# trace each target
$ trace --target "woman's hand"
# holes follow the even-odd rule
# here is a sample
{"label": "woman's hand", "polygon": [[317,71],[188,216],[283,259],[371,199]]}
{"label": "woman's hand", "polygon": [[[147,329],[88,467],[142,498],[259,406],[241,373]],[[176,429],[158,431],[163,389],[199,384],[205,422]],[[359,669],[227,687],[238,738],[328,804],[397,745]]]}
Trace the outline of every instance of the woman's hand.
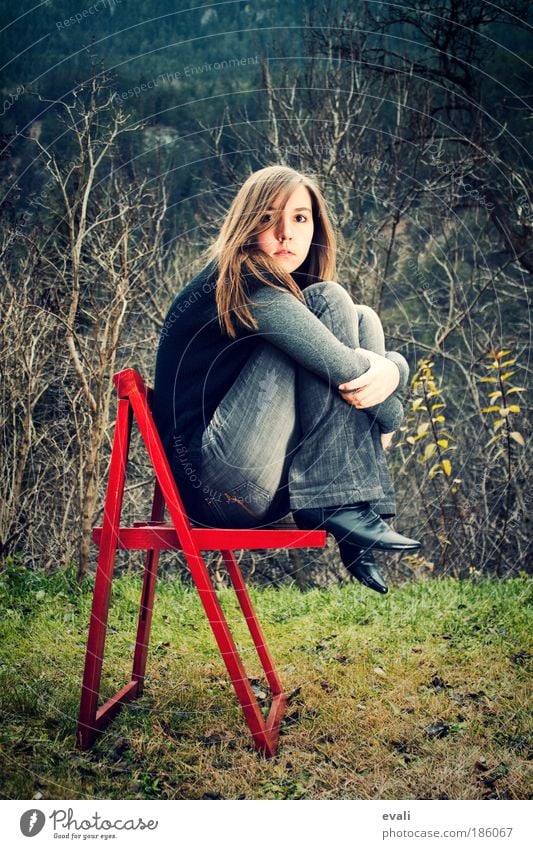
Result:
{"label": "woman's hand", "polygon": [[361,376],[338,387],[344,399],[350,404],[360,409],[364,409],[381,403],[393,393],[400,381],[400,374],[398,366],[387,358],[367,349],[357,348],[357,352],[367,357],[370,363],[370,368]]}

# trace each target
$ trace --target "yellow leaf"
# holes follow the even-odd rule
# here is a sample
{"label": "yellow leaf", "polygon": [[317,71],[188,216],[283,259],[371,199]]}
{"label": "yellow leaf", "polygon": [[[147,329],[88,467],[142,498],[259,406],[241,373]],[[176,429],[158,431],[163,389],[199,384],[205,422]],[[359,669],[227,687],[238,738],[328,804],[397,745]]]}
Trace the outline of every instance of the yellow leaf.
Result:
{"label": "yellow leaf", "polygon": [[513,413],[517,413],[520,412],[520,407],[517,405],[510,405],[508,409],[509,409],[509,411]]}
{"label": "yellow leaf", "polygon": [[442,469],[440,465],[440,463],[435,463],[432,467],[429,472],[429,478],[432,479],[438,474],[442,474]]}
{"label": "yellow leaf", "polygon": [[479,382],[496,383],[498,379],[495,377],[482,377],[484,378],[479,378]]}
{"label": "yellow leaf", "polygon": [[506,407],[502,407],[500,408],[499,409],[500,415],[506,417],[509,415],[510,409]]}
{"label": "yellow leaf", "polygon": [[505,423],[505,419],[499,419],[494,422],[493,429],[496,430],[503,426]]}
{"label": "yellow leaf", "polygon": [[443,448],[447,448],[449,444],[447,439],[439,439],[437,442],[438,446],[442,447]]}
{"label": "yellow leaf", "polygon": [[525,441],[521,433],[516,431],[512,431],[511,433],[510,431],[510,437],[516,442],[520,445],[523,446],[525,445]]}
{"label": "yellow leaf", "polygon": [[489,393],[488,398],[491,400],[500,396],[502,395],[501,390],[500,390],[493,392]]}
{"label": "yellow leaf", "polygon": [[437,403],[439,404],[434,404],[431,406],[431,410],[432,412],[437,409],[440,408],[444,407],[446,405],[443,403]]}
{"label": "yellow leaf", "polygon": [[419,426],[417,430],[417,435],[420,436],[424,435],[428,430],[430,426],[428,422],[425,422],[420,425]]}
{"label": "yellow leaf", "polygon": [[514,370],[510,372],[506,372],[505,374],[501,375],[501,378],[499,378],[503,381],[509,378],[515,374]]}
{"label": "yellow leaf", "polygon": [[507,390],[507,394],[518,393],[525,392],[526,390],[525,388],[519,387],[513,387]]}
{"label": "yellow leaf", "polygon": [[406,442],[410,444],[415,444],[415,438],[411,436],[407,436],[409,437],[406,437]]}
{"label": "yellow leaf", "polygon": [[450,476],[451,472],[451,464],[449,460],[447,459],[443,459],[442,462],[442,467],[444,472],[446,476]]}
{"label": "yellow leaf", "polygon": [[510,359],[503,363],[500,363],[500,367],[509,366],[513,365],[517,362],[516,358],[514,359]]}
{"label": "yellow leaf", "polygon": [[436,445],[434,443],[431,443],[427,444],[424,451],[423,459],[424,463],[426,461],[435,453],[436,449]]}
{"label": "yellow leaf", "polygon": [[496,359],[500,359],[505,356],[512,352],[509,350],[505,350],[503,351],[497,352],[495,355]]}
{"label": "yellow leaf", "polygon": [[486,444],[486,447],[499,440],[500,437],[499,434],[495,434]]}
{"label": "yellow leaf", "polygon": [[484,408],[480,411],[483,413],[497,412],[501,409],[497,406],[490,406],[485,408]]}
{"label": "yellow leaf", "polygon": [[412,408],[413,410],[417,410],[422,404],[424,400],[422,397],[415,399],[412,404]]}
{"label": "yellow leaf", "polygon": [[432,418],[432,422],[443,422],[445,421],[445,417],[443,415],[439,415],[439,416]]}

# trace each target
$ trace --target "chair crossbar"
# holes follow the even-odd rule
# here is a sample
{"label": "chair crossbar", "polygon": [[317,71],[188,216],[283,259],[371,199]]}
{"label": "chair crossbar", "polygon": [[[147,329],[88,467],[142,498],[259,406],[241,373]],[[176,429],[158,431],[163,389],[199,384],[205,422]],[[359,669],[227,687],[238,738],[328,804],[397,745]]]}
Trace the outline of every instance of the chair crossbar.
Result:
{"label": "chair crossbar", "polygon": [[[322,531],[304,531],[296,529],[292,526],[288,526],[262,530],[259,534],[257,530],[209,529],[192,529],[192,538],[200,551],[220,550],[226,548],[235,550],[276,549],[287,548],[322,547],[324,535]],[[117,548],[127,550],[182,550],[175,528],[170,524],[139,524],[129,527],[121,527],[116,540]],[[99,547],[102,537],[102,527],[95,527],[93,531],[93,540]]]}

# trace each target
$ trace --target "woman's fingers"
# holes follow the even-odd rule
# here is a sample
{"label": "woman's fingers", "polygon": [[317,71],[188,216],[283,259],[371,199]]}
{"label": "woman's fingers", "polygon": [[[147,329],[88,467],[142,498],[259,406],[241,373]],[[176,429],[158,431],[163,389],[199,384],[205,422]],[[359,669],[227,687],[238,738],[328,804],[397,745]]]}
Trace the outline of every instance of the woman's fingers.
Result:
{"label": "woman's fingers", "polygon": [[361,409],[371,406],[375,403],[381,403],[378,401],[374,401],[373,396],[363,392],[363,390],[353,391],[341,392],[341,396],[345,401],[351,405]]}
{"label": "woman's fingers", "polygon": [[377,395],[364,395],[358,392],[351,395],[343,395],[344,399],[346,400],[352,405],[360,409],[365,409],[379,404],[381,401]]}
{"label": "woman's fingers", "polygon": [[364,375],[342,384],[338,387],[341,392],[353,393],[355,390],[359,390],[368,385],[368,376],[371,370],[370,368]]}
{"label": "woman's fingers", "polygon": [[349,403],[354,406],[360,407],[369,403],[369,396],[370,398],[368,383],[366,379],[368,372],[363,376],[340,386],[339,390],[343,398]]}

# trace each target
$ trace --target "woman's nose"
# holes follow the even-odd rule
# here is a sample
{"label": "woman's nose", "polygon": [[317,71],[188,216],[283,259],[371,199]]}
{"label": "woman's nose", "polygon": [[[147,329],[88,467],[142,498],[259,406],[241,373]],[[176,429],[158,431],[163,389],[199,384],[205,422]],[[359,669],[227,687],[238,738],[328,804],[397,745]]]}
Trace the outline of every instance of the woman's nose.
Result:
{"label": "woman's nose", "polygon": [[288,220],[281,219],[278,224],[277,236],[280,241],[284,241],[291,238],[292,236],[290,224]]}

